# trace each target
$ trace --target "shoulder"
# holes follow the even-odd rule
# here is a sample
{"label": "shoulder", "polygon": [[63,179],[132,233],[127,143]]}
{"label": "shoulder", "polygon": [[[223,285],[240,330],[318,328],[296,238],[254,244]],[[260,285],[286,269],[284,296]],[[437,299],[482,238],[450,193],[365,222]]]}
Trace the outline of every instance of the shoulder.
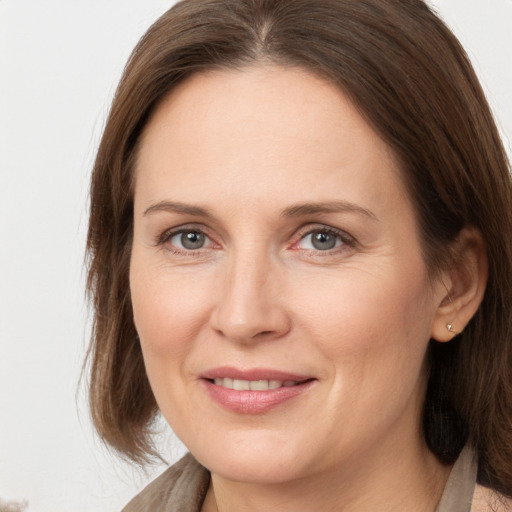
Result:
{"label": "shoulder", "polygon": [[154,480],[127,504],[121,512],[199,512],[208,487],[210,478],[208,471],[197,462],[191,455],[187,454],[178,462],[172,466]]}
{"label": "shoulder", "polygon": [[512,500],[508,499],[491,489],[480,485],[476,485],[472,505],[471,512],[512,512]]}

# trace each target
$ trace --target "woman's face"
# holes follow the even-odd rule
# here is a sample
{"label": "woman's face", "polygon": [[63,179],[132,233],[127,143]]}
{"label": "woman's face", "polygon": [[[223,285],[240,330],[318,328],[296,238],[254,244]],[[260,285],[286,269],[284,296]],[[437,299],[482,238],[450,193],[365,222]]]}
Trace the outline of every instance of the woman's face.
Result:
{"label": "woman's face", "polygon": [[442,299],[442,286],[429,284],[413,209],[401,179],[399,166],[388,146],[374,132],[339,89],[304,71],[277,67],[256,67],[238,71],[218,71],[194,76],[179,87],[159,106],[143,133],[136,169],[133,246],[130,279],[134,315],[148,374],[158,405],[171,427],[200,462],[220,476],[255,482],[282,482],[337,469],[362,467],[422,447],[420,421],[425,385],[424,358],[437,308]]}

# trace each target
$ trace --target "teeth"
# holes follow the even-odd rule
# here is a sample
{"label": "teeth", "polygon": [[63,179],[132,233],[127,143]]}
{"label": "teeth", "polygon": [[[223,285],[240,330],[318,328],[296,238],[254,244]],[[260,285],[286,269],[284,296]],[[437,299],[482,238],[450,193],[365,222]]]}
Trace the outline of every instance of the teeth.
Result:
{"label": "teeth", "polygon": [[264,380],[261,380],[257,381],[250,381],[250,389],[256,391],[265,391],[269,389],[269,382]]}
{"label": "teeth", "polygon": [[246,390],[261,391],[265,391],[275,389],[282,387],[290,387],[296,385],[295,381],[260,380],[252,381],[238,379],[224,378],[216,378],[214,381],[215,385],[240,391]]}
{"label": "teeth", "polygon": [[250,388],[250,381],[235,379],[233,381],[233,389],[239,391],[245,390],[249,390]]}

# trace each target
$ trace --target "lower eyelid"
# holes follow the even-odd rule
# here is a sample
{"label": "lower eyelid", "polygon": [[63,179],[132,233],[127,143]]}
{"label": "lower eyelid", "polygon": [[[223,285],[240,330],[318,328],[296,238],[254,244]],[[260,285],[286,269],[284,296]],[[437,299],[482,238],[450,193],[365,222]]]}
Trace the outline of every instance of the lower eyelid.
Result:
{"label": "lower eyelid", "polygon": [[[197,228],[193,226],[189,227],[185,226],[183,227],[173,228],[165,231],[156,237],[155,245],[160,247],[173,254],[185,256],[199,256],[209,249],[216,249],[220,247],[211,236],[209,236],[205,230],[201,228]],[[194,232],[202,234],[204,236],[205,244],[201,247],[193,249],[187,249],[186,247],[182,247],[181,244],[171,243],[172,239],[185,233],[189,233],[190,232]]]}

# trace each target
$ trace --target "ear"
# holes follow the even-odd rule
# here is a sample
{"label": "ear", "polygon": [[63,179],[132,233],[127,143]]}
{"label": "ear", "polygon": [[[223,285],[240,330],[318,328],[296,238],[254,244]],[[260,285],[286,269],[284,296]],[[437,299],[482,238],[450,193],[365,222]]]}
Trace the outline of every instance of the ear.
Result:
{"label": "ear", "polygon": [[449,341],[458,334],[462,332],[477,310],[483,299],[488,277],[488,263],[485,243],[479,230],[471,227],[465,227],[460,233],[454,245],[454,255],[450,268],[443,272],[436,286],[436,299],[439,303],[432,325],[431,338],[441,342]]}

